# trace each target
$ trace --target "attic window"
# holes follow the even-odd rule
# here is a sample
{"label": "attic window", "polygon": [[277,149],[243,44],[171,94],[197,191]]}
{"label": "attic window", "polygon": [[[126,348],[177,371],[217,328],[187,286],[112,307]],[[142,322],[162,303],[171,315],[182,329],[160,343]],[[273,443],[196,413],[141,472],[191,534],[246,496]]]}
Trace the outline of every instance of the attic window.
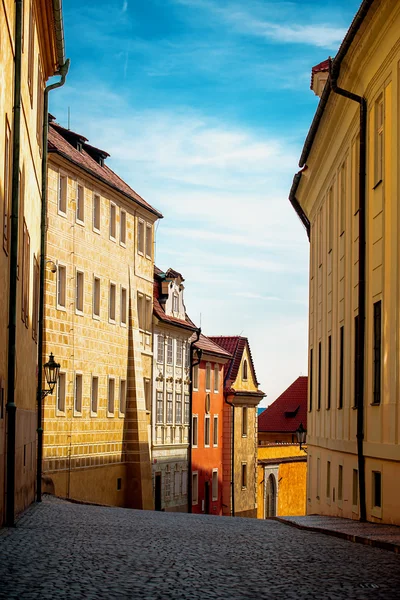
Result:
{"label": "attic window", "polygon": [[295,409],[289,410],[284,413],[286,418],[292,418],[296,416],[298,412],[299,408],[299,406],[298,405]]}
{"label": "attic window", "polygon": [[244,360],[243,365],[242,379],[245,380],[247,380],[248,376],[248,369],[247,360]]}
{"label": "attic window", "polygon": [[82,148],[83,148],[82,142],[78,141],[76,143],[76,149],[80,152],[82,152]]}
{"label": "attic window", "polygon": [[99,157],[98,160],[99,165],[102,167],[104,167],[104,157]]}

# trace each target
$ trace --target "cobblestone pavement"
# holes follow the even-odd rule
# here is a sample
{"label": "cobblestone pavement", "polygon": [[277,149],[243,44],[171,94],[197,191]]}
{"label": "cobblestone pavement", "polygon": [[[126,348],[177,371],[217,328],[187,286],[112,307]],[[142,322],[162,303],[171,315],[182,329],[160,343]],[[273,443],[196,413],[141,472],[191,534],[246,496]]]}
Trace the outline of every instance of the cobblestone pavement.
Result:
{"label": "cobblestone pavement", "polygon": [[137,600],[210,599],[286,599],[291,600],[334,599],[397,600],[400,596],[400,555],[316,533],[300,530],[272,521],[138,511],[73,504],[46,496],[43,503],[32,508],[20,519],[16,528],[0,531],[0,598],[24,600],[127,599]]}

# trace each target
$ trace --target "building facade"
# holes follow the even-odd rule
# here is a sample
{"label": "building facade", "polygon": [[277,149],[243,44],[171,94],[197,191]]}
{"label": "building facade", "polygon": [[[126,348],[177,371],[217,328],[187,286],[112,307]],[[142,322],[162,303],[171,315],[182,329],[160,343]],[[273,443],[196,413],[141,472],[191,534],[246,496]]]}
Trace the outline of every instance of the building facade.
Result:
{"label": "building facade", "polygon": [[192,433],[191,456],[191,470],[192,502],[191,512],[199,514],[206,514],[223,515],[223,456],[224,448],[223,441],[224,389],[224,366],[232,356],[201,333],[199,341],[194,342],[194,363],[192,375]]}
{"label": "building facade", "polygon": [[[1,42],[0,65],[1,80],[0,91],[0,207],[3,231],[0,258],[0,312],[2,316],[0,331],[0,526],[5,520],[12,525],[15,514],[23,510],[33,501],[35,490],[37,409],[36,386],[38,363],[37,339],[38,327],[39,263],[40,248],[43,115],[44,90],[47,79],[57,73],[65,64],[64,43],[57,45],[56,39],[63,40],[62,13],[55,10],[58,2],[32,0],[24,2],[5,0],[0,7],[0,38]],[[20,97],[16,81],[20,81]]]}
{"label": "building facade", "polygon": [[339,516],[372,521],[400,524],[400,509],[397,483],[400,477],[399,322],[399,221],[398,200],[399,188],[398,167],[400,151],[399,125],[400,1],[377,0],[363,2],[330,68],[329,79],[323,68],[313,78],[317,86],[321,71],[327,82],[322,88],[320,104],[306,141],[300,161],[301,172],[295,176],[290,198],[310,234],[309,380],[307,513]]}
{"label": "building facade", "polygon": [[209,339],[233,356],[224,367],[224,398],[223,435],[223,515],[257,517],[257,406],[265,394],[259,389],[249,345],[247,338],[239,336],[214,336]]}
{"label": "building facade", "polygon": [[184,301],[184,278],[171,268],[164,273],[157,267],[154,272],[154,299],[153,322],[154,355],[152,383],[152,465],[154,504],[156,510],[188,512],[188,465],[190,402],[190,339],[196,327],[187,316]]}
{"label": "building facade", "polygon": [[142,508],[153,508],[150,454],[150,418],[152,363],[152,336],[154,224],[161,215],[137,194],[106,165],[107,153],[90,145],[84,136],[61,127],[50,116],[48,179],[48,213],[45,300],[44,361],[51,351],[61,366],[56,395],[46,397],[44,408],[44,438],[43,465],[44,489],[59,496],[103,504]]}

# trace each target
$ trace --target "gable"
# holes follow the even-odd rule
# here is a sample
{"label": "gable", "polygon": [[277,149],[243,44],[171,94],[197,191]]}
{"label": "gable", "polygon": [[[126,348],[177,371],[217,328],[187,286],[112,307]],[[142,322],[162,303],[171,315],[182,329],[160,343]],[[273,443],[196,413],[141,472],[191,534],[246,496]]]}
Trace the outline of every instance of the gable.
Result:
{"label": "gable", "polygon": [[[231,386],[237,391],[258,391],[258,385],[248,344],[247,340],[242,353],[240,361],[239,366],[235,380],[232,382]],[[247,370],[247,378],[246,376],[246,372]]]}

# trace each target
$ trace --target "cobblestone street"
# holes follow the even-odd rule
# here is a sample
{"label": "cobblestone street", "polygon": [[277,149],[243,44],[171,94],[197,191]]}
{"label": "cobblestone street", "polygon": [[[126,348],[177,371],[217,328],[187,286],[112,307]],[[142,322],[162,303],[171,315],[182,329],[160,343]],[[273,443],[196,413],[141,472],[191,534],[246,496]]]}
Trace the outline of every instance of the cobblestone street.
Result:
{"label": "cobblestone street", "polygon": [[311,532],[297,530],[277,522],[195,515],[147,512],[73,504],[45,496],[43,503],[32,508],[20,519],[15,529],[8,529],[0,531],[0,598],[51,600],[58,599],[177,599],[241,598],[256,599],[398,599],[400,584],[400,555]]}

